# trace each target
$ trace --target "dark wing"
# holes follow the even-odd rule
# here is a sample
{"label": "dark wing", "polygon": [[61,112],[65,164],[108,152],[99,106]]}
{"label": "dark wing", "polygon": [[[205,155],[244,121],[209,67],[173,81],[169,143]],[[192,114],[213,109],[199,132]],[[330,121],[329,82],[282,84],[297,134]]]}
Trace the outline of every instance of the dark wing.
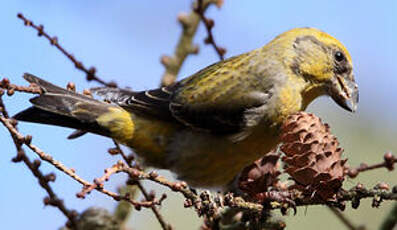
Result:
{"label": "dark wing", "polygon": [[[239,59],[233,58],[214,64],[183,80],[171,86],[157,89],[139,92],[135,92],[113,88],[101,88],[93,89],[92,91],[108,100],[118,104],[122,107],[133,112],[156,117],[160,119],[177,122],[194,129],[206,131],[217,134],[239,136],[238,138],[247,136],[249,128],[257,125],[264,116],[268,102],[271,96],[272,85],[267,85],[258,79],[252,79],[252,77],[237,70],[225,72],[224,69],[234,69],[226,65],[236,65],[236,61],[244,60],[245,55]],[[256,91],[252,92],[254,83]]]}
{"label": "dark wing", "polygon": [[[243,106],[234,106],[228,105],[224,106],[204,104],[200,106],[180,103],[173,97],[177,92],[178,86],[166,87],[152,90],[137,92],[113,88],[97,88],[90,90],[107,100],[117,104],[127,110],[145,116],[152,116],[158,119],[177,122],[195,129],[220,134],[233,134],[242,131],[247,125],[248,120],[253,121],[261,116],[258,111],[263,107],[264,103],[258,100],[255,104],[251,104]],[[259,116],[248,116],[257,113]]]}
{"label": "dark wing", "polygon": [[253,95],[252,100],[247,100],[245,105],[240,105],[232,102],[221,105],[217,104],[209,104],[205,103],[200,105],[188,104],[184,104],[178,101],[176,97],[181,86],[177,85],[152,90],[137,92],[113,88],[98,88],[91,90],[95,93],[103,97],[107,100],[117,104],[125,109],[137,114],[145,116],[151,116],[163,120],[177,122],[195,129],[210,132],[216,134],[232,135],[232,138],[237,141],[247,136],[250,132],[249,128],[257,125],[264,116],[267,106],[267,102],[271,95],[270,93],[264,93],[258,96]]}
{"label": "dark wing", "polygon": [[171,102],[169,107],[172,114],[177,120],[186,125],[196,129],[206,130],[218,134],[235,134],[246,130],[250,124],[249,118],[253,118],[252,126],[257,124],[262,116],[262,114],[257,114],[260,116],[254,117],[248,117],[249,111],[259,111],[264,105],[261,101],[257,101],[256,103],[239,106],[240,105],[232,106],[233,102],[230,104],[221,105],[217,104],[210,104],[198,105],[184,104],[176,102]]}

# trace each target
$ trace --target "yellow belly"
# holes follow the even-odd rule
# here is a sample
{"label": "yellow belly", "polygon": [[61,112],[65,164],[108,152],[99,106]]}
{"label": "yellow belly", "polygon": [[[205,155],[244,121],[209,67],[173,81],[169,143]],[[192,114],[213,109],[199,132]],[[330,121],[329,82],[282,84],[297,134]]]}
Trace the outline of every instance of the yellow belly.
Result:
{"label": "yellow belly", "polygon": [[278,136],[277,127],[269,128],[269,125],[260,125],[253,131],[251,135],[234,144],[228,136],[218,136],[207,133],[192,130],[188,128],[165,122],[159,121],[147,120],[140,118],[135,120],[135,129],[134,138],[127,145],[134,149],[137,154],[143,161],[146,165],[155,167],[168,169],[177,174],[178,178],[185,181],[192,186],[204,187],[208,188],[225,186],[240,172],[243,167],[251,163],[276,146],[278,142]]}

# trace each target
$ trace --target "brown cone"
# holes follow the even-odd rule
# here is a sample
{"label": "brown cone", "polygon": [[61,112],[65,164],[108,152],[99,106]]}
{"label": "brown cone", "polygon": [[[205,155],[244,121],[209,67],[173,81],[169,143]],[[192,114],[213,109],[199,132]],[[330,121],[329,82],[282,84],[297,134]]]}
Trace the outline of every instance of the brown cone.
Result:
{"label": "brown cone", "polygon": [[301,190],[307,194],[326,200],[333,199],[337,191],[341,188],[344,177],[344,167],[346,160],[342,160],[341,157],[343,150],[339,145],[337,138],[331,134],[328,124],[323,124],[319,118],[312,114],[303,112],[300,112],[289,117],[282,127],[281,141],[284,142],[280,148],[286,155],[282,159],[286,164],[285,170],[293,179],[296,183],[293,187]]}
{"label": "brown cone", "polygon": [[281,156],[274,151],[268,153],[250,165],[244,168],[240,175],[238,182],[238,185],[241,190],[252,196],[258,193],[266,192],[270,186],[275,186],[279,180],[278,177],[281,174],[279,170],[279,165],[278,161]]}

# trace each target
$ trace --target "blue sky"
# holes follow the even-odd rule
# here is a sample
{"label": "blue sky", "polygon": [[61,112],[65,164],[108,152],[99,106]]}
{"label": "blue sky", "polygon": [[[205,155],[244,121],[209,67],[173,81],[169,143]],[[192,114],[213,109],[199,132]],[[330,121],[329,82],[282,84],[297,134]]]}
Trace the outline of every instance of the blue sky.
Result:
{"label": "blue sky", "polygon": [[[129,1],[125,0],[115,1],[94,0],[76,1],[15,0],[0,2],[0,78],[6,77],[16,84],[25,84],[21,76],[26,71],[62,86],[73,80],[79,90],[95,86],[95,83],[86,83],[83,73],[74,68],[73,64],[44,39],[36,36],[36,32],[26,27],[15,17],[19,11],[38,24],[44,24],[47,32],[58,37],[60,43],[87,66],[96,66],[99,76],[107,80],[116,80],[120,86],[127,86],[139,90],[157,87],[164,69],[159,60],[162,55],[172,53],[181,30],[176,20],[177,13],[189,10],[191,1]],[[331,34],[343,42],[350,52],[353,59],[356,78],[360,88],[360,103],[358,112],[352,116],[339,108],[330,100],[322,97],[309,109],[323,115],[324,119],[332,124],[340,121],[353,132],[363,122],[370,127],[396,128],[397,89],[397,23],[395,19],[397,1],[314,1],[268,1],[256,0],[246,1],[226,0],[222,9],[210,8],[207,15],[215,20],[214,35],[217,42],[227,49],[227,57],[254,49],[265,44],[278,34],[295,27],[316,27]],[[62,225],[66,219],[52,208],[43,208],[42,200],[44,193],[24,166],[9,163],[15,152],[5,128],[0,128],[0,141],[2,148],[0,159],[2,188],[0,195],[2,226],[11,226],[19,229],[40,225],[45,229],[53,229]],[[108,139],[91,135],[72,141],[64,139],[72,130],[31,124],[20,124],[22,133],[34,135],[33,142],[67,165],[75,168],[80,175],[89,180],[101,175],[104,168],[108,167],[117,160],[105,153],[111,143]],[[64,200],[68,206],[82,210],[95,204],[110,208],[115,204],[110,199],[95,192],[82,201],[74,197],[81,187],[73,181],[57,172],[57,180],[53,187]],[[219,59],[211,47],[203,45],[206,30],[201,26],[194,41],[200,45],[200,54],[188,58],[182,69],[180,76],[187,76]],[[5,100],[9,110],[13,114],[27,106],[29,96],[19,94]],[[123,181],[117,177],[110,186],[114,188]],[[43,170],[47,172],[54,171],[53,167],[43,164]],[[360,144],[348,142],[347,146]]]}

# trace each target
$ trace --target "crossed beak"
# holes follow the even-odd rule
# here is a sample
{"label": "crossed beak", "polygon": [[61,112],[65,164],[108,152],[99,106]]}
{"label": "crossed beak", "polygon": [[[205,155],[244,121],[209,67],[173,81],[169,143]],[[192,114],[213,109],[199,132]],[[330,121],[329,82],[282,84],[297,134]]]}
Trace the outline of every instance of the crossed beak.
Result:
{"label": "crossed beak", "polygon": [[332,86],[330,87],[330,91],[329,93],[332,98],[338,105],[347,110],[351,112],[355,112],[357,108],[357,106],[359,99],[358,86],[355,82],[353,76],[340,75],[336,75],[332,80]]}

